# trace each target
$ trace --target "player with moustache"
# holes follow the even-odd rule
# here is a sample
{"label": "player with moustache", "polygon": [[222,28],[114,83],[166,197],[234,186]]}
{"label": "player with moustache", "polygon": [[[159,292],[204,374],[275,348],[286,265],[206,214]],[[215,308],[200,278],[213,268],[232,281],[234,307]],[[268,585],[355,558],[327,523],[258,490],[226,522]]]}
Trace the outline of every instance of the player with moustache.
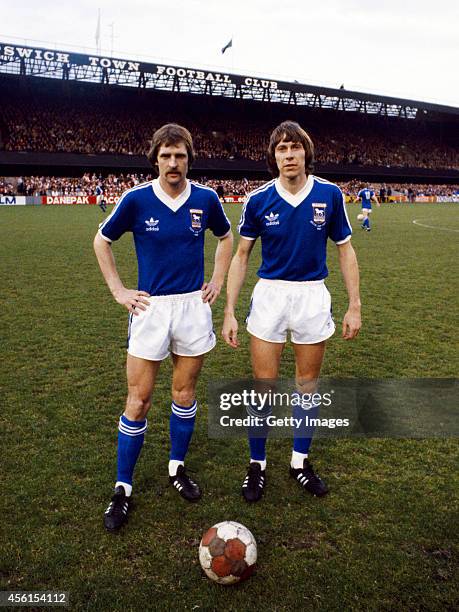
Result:
{"label": "player with moustache", "polygon": [[[134,187],[123,194],[109,217],[101,224],[94,241],[95,252],[104,278],[116,302],[129,311],[127,362],[127,377],[128,393],[124,412],[119,419],[117,477],[114,494],[104,516],[104,526],[111,531],[117,530],[125,523],[131,502],[133,472],[142,447],[155,383],[162,362],[171,352],[173,365],[170,425],[171,449],[169,463],[169,481],[186,501],[198,501],[202,491],[186,472],[184,462],[193,431],[197,407],[195,389],[205,356],[216,344],[212,321],[211,307],[219,295],[231,260],[233,239],[229,221],[214,190],[187,180],[187,174],[195,158],[191,134],[178,124],[166,124],[154,133],[148,157],[159,176],[154,180]],[[138,289],[127,289],[119,278],[111,244],[126,232],[132,232],[138,261]],[[209,282],[204,282],[204,234],[209,228],[218,239],[213,273]]]}
{"label": "player with moustache", "polygon": [[[255,380],[277,379],[281,358],[289,331],[293,345],[296,367],[296,389],[293,396],[315,392],[325,352],[326,342],[336,330],[331,311],[331,297],[323,280],[327,277],[326,250],[329,237],[337,245],[339,264],[350,302],[342,323],[342,337],[347,340],[355,338],[361,326],[361,306],[359,292],[359,270],[356,256],[350,241],[352,231],[345,208],[343,195],[337,186],[312,174],[314,147],[309,135],[295,122],[287,121],[275,128],[271,135],[267,156],[268,165],[274,179],[251,193],[246,200],[239,225],[240,240],[229,270],[227,284],[227,299],[222,335],[229,347],[238,348],[238,323],[235,317],[237,300],[245,279],[250,255],[257,239],[261,240],[261,265],[258,271],[259,280],[255,286],[247,319],[253,375]],[[303,489],[316,496],[324,496],[329,488],[315,472],[309,460],[309,450],[312,438],[312,432],[303,428],[294,430],[290,472]],[[267,430],[249,431],[250,461],[247,474],[243,482],[242,493],[247,502],[256,502],[261,498],[266,484],[266,448]],[[303,407],[292,402],[294,415],[306,422]]]}

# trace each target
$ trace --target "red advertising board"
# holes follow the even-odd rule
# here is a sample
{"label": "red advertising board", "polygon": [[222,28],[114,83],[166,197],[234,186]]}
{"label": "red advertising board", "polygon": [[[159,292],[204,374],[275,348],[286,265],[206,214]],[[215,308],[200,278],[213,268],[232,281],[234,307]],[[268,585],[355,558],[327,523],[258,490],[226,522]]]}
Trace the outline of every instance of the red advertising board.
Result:
{"label": "red advertising board", "polygon": [[224,202],[227,203],[243,203],[245,200],[245,196],[231,195],[227,195],[229,196],[224,196]]}
{"label": "red advertising board", "polygon": [[89,204],[96,204],[96,196],[87,196],[67,195],[65,196],[41,196],[42,204],[47,205],[66,205]]}

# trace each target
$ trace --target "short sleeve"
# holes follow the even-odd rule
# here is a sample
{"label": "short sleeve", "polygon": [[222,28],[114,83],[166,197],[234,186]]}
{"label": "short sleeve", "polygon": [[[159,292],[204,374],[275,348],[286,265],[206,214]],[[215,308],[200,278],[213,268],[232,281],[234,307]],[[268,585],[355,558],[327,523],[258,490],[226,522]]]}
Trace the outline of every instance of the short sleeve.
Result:
{"label": "short sleeve", "polygon": [[333,194],[333,208],[330,223],[329,237],[338,245],[346,242],[351,238],[352,232],[352,228],[347,213],[345,205],[344,196],[340,189],[337,186]]}
{"label": "short sleeve", "polygon": [[257,221],[255,214],[255,207],[253,199],[249,197],[243,207],[239,224],[238,225],[238,230],[241,236],[245,238],[255,240],[260,234],[260,233]]}
{"label": "short sleeve", "polygon": [[216,193],[213,193],[211,197],[211,201],[209,209],[209,219],[208,226],[216,237],[221,238],[228,234],[231,228],[231,224],[226,215],[222,205]]}
{"label": "short sleeve", "polygon": [[132,192],[126,191],[121,197],[110,215],[99,226],[99,234],[106,240],[110,242],[118,240],[125,232],[132,231],[133,224],[134,202],[134,196]]}

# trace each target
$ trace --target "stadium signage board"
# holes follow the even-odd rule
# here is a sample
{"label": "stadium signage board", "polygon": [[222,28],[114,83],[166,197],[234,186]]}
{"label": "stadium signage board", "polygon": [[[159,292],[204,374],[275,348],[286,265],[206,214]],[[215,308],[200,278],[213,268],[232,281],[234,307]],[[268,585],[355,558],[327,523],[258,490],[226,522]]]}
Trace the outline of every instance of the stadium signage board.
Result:
{"label": "stadium signage board", "polygon": [[[97,196],[93,195],[69,194],[65,195],[41,196],[22,196],[4,195],[0,194],[0,206],[35,205],[97,205]],[[441,196],[417,196],[416,201],[428,201],[434,203],[459,202],[459,194],[455,195]],[[228,195],[223,198],[225,203],[232,204],[243,204],[247,196],[237,195]],[[112,194],[105,196],[105,202],[110,205],[116,204],[122,194]],[[399,195],[391,198],[391,202],[408,202],[408,197]],[[353,199],[346,198],[348,203]]]}
{"label": "stadium signage board", "polygon": [[212,71],[200,68],[166,65],[126,59],[71,52],[0,42],[0,73],[24,76],[69,80],[151,89],[162,91],[217,96],[308,107],[313,108],[356,112],[414,119],[420,110],[459,114],[458,108],[371,94],[287,81],[273,80],[267,78]]}
{"label": "stadium signage board", "polygon": [[459,202],[459,194],[454,194],[456,195],[448,196],[436,196],[436,201],[442,203],[451,202],[455,202],[455,203]]}
{"label": "stadium signage board", "polygon": [[[207,81],[212,81],[229,84],[234,84],[232,77],[235,75],[224,74],[199,70],[169,66],[163,66],[157,65],[157,74],[160,75],[165,74],[169,76],[175,76]],[[275,81],[250,77],[244,77],[244,85],[249,86],[274,89],[278,89],[278,83]]]}
{"label": "stadium signage board", "polygon": [[0,55],[2,55],[6,58],[15,59],[30,59],[52,61],[56,61],[66,63],[71,61],[69,53],[55,51],[43,49],[11,45],[4,45],[0,44]]}
{"label": "stadium signage board", "polygon": [[25,205],[26,203],[26,197],[22,196],[0,195],[0,205],[4,206],[19,205]]}
{"label": "stadium signage board", "polygon": [[96,204],[96,196],[86,196],[68,195],[63,196],[41,196],[41,203],[44,205],[61,205],[92,204]]}
{"label": "stadium signage board", "polygon": [[228,195],[223,198],[225,203],[236,203],[241,204],[239,203],[244,203],[245,199],[245,196],[235,195]]}
{"label": "stadium signage board", "polygon": [[97,68],[113,69],[123,72],[139,72],[152,74],[157,77],[164,76],[194,79],[201,81],[213,82],[231,85],[241,83],[249,87],[257,87],[265,89],[278,89],[278,81],[249,77],[245,77],[210,71],[173,66],[169,66],[139,62],[129,60],[49,50],[40,48],[5,44],[0,43],[0,55],[9,60],[41,60],[66,64],[72,64]]}

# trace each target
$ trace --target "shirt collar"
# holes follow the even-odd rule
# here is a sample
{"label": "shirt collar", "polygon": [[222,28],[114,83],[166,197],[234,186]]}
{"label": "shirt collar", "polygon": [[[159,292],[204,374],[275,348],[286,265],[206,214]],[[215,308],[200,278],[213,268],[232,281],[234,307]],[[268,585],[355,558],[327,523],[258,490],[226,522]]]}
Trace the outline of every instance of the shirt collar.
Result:
{"label": "shirt collar", "polygon": [[305,184],[297,194],[292,194],[281,185],[279,177],[275,181],[275,187],[280,197],[284,199],[288,203],[296,208],[307,197],[312,189],[314,183],[314,179],[313,175],[309,175]]}
{"label": "shirt collar", "polygon": [[152,188],[155,195],[159,200],[174,212],[175,212],[187,201],[190,196],[191,192],[191,185],[189,180],[187,179],[185,188],[177,197],[173,198],[165,192],[161,186],[158,178],[152,181]]}

